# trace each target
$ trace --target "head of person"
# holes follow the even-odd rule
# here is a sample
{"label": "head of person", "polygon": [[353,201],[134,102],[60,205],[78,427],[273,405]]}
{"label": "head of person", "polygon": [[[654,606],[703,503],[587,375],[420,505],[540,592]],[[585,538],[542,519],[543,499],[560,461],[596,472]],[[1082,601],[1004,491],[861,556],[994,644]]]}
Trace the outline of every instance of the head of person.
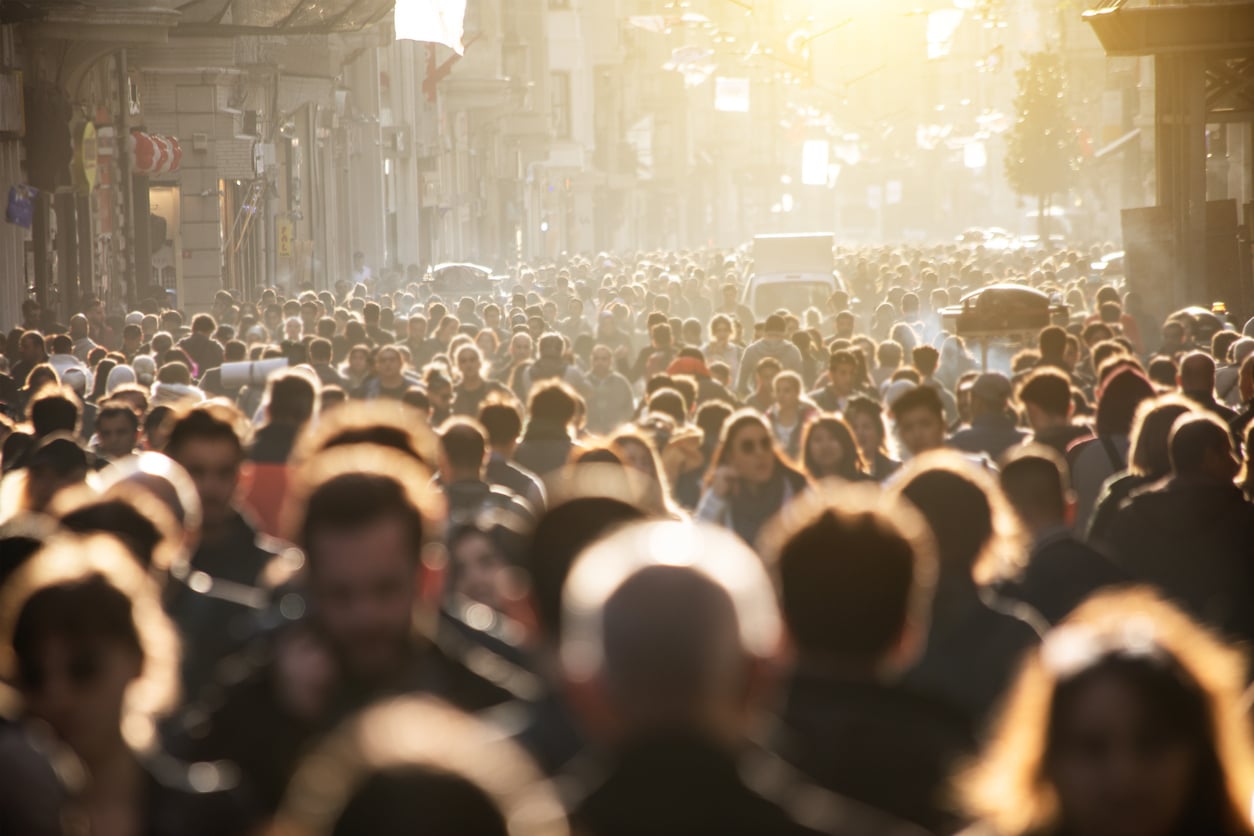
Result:
{"label": "head of person", "polygon": [[761,359],[754,370],[756,384],[759,391],[769,392],[773,398],[773,379],[782,371],[782,365],[776,358],[768,356]]}
{"label": "head of person", "polygon": [[1003,416],[1006,412],[1013,393],[1012,384],[1006,376],[996,372],[986,372],[978,376],[971,387],[971,405],[973,418],[985,416]]}
{"label": "head of person", "polygon": [[918,456],[929,451],[939,449],[944,445],[946,433],[943,404],[938,393],[930,387],[920,386],[908,390],[896,398],[890,408],[901,444],[911,456]]}
{"label": "head of person", "polygon": [[861,450],[848,423],[842,417],[834,415],[820,415],[807,425],[802,445],[802,458],[806,473],[814,480],[834,477],[854,482],[866,475],[867,469]]}
{"label": "head of person", "polygon": [[1130,435],[1130,445],[1128,453],[1129,473],[1158,480],[1167,477],[1171,472],[1169,441],[1171,430],[1177,419],[1196,410],[1191,401],[1177,394],[1168,394],[1142,401],[1136,411]]}
{"label": "head of person", "polygon": [[19,339],[18,347],[20,359],[28,363],[39,363],[44,361],[48,355],[44,335],[37,331],[25,331]]}
{"label": "head of person", "polygon": [[787,328],[787,325],[784,317],[778,314],[772,314],[766,318],[764,326],[764,334],[767,339],[783,339]]}
{"label": "head of person", "polygon": [[897,477],[895,489],[924,515],[934,535],[942,574],[954,579],[985,581],[1017,570],[1022,559],[1019,527],[998,485],[986,471],[953,451],[937,450],[912,460]]}
{"label": "head of person", "polygon": [[371,706],[328,735],[308,754],[296,771],[268,836],[401,836],[418,832],[434,836],[569,836],[565,813],[556,792],[524,750],[493,726],[427,696],[405,696]]}
{"label": "head of person", "polygon": [[1054,365],[1059,365],[1069,368],[1065,357],[1067,346],[1067,331],[1060,326],[1052,325],[1041,330],[1039,337],[1039,347],[1042,361]]}
{"label": "head of person", "polygon": [[776,403],[782,408],[789,409],[794,409],[798,407],[802,396],[802,383],[800,375],[791,371],[784,371],[776,375],[773,381],[774,394]]}
{"label": "head of person", "polygon": [[558,427],[569,427],[575,419],[577,408],[577,396],[568,384],[560,381],[545,381],[534,388],[531,394],[529,405],[530,420]]}
{"label": "head of person", "polygon": [[209,337],[213,335],[217,328],[217,324],[214,319],[210,314],[202,313],[193,317],[191,328],[194,335]]}
{"label": "head of person", "polygon": [[899,673],[915,661],[926,637],[938,571],[935,546],[925,520],[908,502],[866,486],[829,483],[790,502],[763,535],[764,557],[773,571],[786,626],[796,652],[803,660],[858,676],[881,676]]}
{"label": "head of person", "polygon": [[717,314],[711,319],[710,330],[711,339],[715,342],[720,343],[725,343],[731,339],[733,332],[733,328],[731,318],[725,314]]}
{"label": "head of person", "polygon": [[429,472],[410,456],[397,456],[395,449],[369,444],[346,444],[319,452],[301,467],[286,501],[284,515],[290,540],[304,551],[307,595],[320,635],[350,678],[373,679],[395,668],[411,645],[419,591],[421,557],[429,539],[438,536],[444,518],[441,498],[431,489]]}
{"label": "head of person", "polygon": [[882,406],[877,402],[864,396],[854,396],[848,402],[844,411],[844,416],[853,432],[864,460],[869,463],[880,453],[887,453],[887,431],[885,425]]}
{"label": "head of person", "polygon": [[1152,384],[1135,368],[1129,367],[1116,370],[1099,385],[1095,429],[1099,436],[1126,436],[1130,433],[1136,410],[1143,401],[1153,398],[1155,394]]}
{"label": "head of person", "polygon": [[191,407],[173,415],[163,452],[184,469],[194,482],[200,501],[205,526],[209,528],[220,526],[233,515],[233,502],[239,481],[247,432],[247,422],[237,408],[221,401],[212,401]]}
{"label": "head of person", "polygon": [[707,481],[718,467],[730,467],[741,482],[756,485],[766,484],[776,473],[777,469],[783,465],[782,455],[766,422],[758,412],[748,409],[738,411],[728,418],[724,425],[719,445],[714,454]]}
{"label": "head of person", "polygon": [[22,695],[28,715],[47,724],[89,769],[108,768],[125,745],[143,747],[152,743],[155,719],[176,704],[179,649],[176,631],[163,611],[156,583],[115,538],[99,534],[83,537],[64,535],[53,538],[12,576],[0,597],[0,667],[7,682],[15,683]]}
{"label": "head of person", "polygon": [[1070,523],[1074,504],[1074,497],[1070,487],[1070,476],[1066,461],[1050,447],[1034,444],[1013,449],[1002,466],[999,478],[1002,491],[1024,528],[1031,532],[1045,531],[1053,527]]}
{"label": "head of person", "polygon": [[72,435],[64,432],[55,432],[37,439],[25,460],[27,476],[24,486],[24,496],[23,509],[31,512],[45,512],[59,493],[84,484],[88,474],[88,462],[86,454]]}
{"label": "head of person", "polygon": [[1047,368],[1043,368],[1033,371],[1020,387],[1018,393],[1018,399],[1023,404],[1029,425],[1036,433],[1067,424],[1073,412],[1072,392],[1070,382],[1064,374]]}
{"label": "head of person", "polygon": [[466,480],[477,481],[482,479],[487,450],[486,431],[473,419],[463,416],[454,416],[440,428],[440,437],[442,453],[441,474],[446,483]]}
{"label": "head of person", "polygon": [[1249,799],[1254,788],[1254,758],[1242,703],[1245,669],[1243,656],[1150,592],[1142,589],[1098,594],[1079,607],[1033,651],[1022,670],[981,759],[961,777],[960,788],[967,813],[999,833],[1020,836],[1031,833],[1108,834],[1250,834]]}
{"label": "head of person", "polygon": [[482,380],[482,373],[484,360],[479,348],[474,343],[469,343],[458,349],[456,356],[456,363],[463,382],[475,384]]}
{"label": "head of person", "polygon": [[1231,485],[1240,469],[1240,462],[1234,454],[1231,436],[1227,426],[1210,414],[1194,412],[1180,416],[1172,426],[1168,440],[1169,454],[1173,476],[1177,478],[1212,482]]}
{"label": "head of person", "polygon": [[27,416],[36,439],[42,438],[55,433],[64,433],[76,436],[80,429],[82,409],[81,402],[72,390],[63,385],[48,384],[37,390],[27,408]]}
{"label": "head of person", "polygon": [[319,411],[319,387],[309,375],[298,370],[289,370],[273,376],[267,381],[265,400],[265,409],[269,423],[293,427],[302,427]]}
{"label": "head of person", "polygon": [[1215,359],[1205,352],[1197,351],[1187,354],[1180,362],[1178,376],[1178,382],[1180,391],[1190,396],[1208,398],[1212,398],[1215,385],[1216,368]]}
{"label": "head of person", "polygon": [[383,346],[375,355],[375,370],[382,385],[396,387],[403,378],[404,360],[399,349],[393,346]]}
{"label": "head of person", "polygon": [[591,545],[577,558],[563,589],[561,665],[591,737],[611,746],[658,735],[696,735],[730,745],[741,741],[770,690],[770,669],[780,647],[782,624],[770,582],[760,558],[730,531],[688,523],[662,521],[628,524]]}
{"label": "head of person", "polygon": [[856,383],[859,364],[856,355],[850,349],[838,349],[830,354],[828,369],[832,388],[839,396],[847,396],[851,394]]}
{"label": "head of person", "polygon": [[98,441],[98,450],[101,455],[110,460],[124,457],[132,454],[138,445],[140,425],[138,413],[126,402],[118,400],[109,400],[101,403],[97,414],[95,428]]}

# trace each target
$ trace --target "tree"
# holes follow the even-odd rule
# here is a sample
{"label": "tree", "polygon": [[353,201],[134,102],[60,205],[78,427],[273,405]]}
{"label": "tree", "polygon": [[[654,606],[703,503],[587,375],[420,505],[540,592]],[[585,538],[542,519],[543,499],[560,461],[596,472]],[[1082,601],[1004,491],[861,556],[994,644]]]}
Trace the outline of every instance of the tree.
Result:
{"label": "tree", "polygon": [[1008,134],[1005,173],[1011,187],[1019,196],[1036,196],[1038,208],[1038,231],[1043,242],[1048,236],[1048,214],[1054,196],[1070,189],[1080,165],[1078,132],[1067,111],[1066,86],[1061,57],[1057,52],[1046,51],[1027,55],[1027,65],[1016,72],[1018,87],[1015,102],[1016,120]]}

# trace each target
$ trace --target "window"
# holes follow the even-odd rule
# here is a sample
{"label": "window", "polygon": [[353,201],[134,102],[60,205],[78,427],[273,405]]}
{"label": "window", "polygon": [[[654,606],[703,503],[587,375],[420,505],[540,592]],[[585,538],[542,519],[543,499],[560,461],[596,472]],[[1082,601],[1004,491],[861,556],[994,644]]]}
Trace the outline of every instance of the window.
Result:
{"label": "window", "polygon": [[570,77],[569,72],[552,72],[550,78],[550,126],[555,137],[561,139],[568,139],[571,135],[571,100]]}

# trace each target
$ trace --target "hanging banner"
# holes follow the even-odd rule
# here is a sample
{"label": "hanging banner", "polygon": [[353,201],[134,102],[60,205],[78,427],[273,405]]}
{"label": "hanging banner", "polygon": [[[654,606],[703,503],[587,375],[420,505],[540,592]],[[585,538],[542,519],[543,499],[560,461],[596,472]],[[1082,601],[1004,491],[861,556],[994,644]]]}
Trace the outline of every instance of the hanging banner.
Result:
{"label": "hanging banner", "polygon": [[276,221],[277,227],[276,233],[277,243],[277,254],[282,257],[291,257],[293,253],[294,223],[289,219],[285,218],[280,218]]}
{"label": "hanging banner", "polygon": [[396,40],[412,40],[422,42],[441,44],[451,49],[459,55],[463,55],[465,48],[463,41],[466,0],[396,0],[394,14],[394,30]]}

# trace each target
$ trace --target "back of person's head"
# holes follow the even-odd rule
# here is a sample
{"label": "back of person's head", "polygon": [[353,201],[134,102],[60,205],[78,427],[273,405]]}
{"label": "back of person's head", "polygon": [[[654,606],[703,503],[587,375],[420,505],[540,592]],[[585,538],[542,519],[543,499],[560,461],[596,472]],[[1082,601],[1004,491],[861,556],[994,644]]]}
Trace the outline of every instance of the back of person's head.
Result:
{"label": "back of person's head", "polygon": [[557,793],[523,749],[491,725],[427,696],[407,696],[376,704],[350,720],[322,740],[298,766],[276,818],[272,836],[403,836],[419,832],[431,836],[567,836],[569,830]]}
{"label": "back of person's head", "polygon": [[551,506],[539,519],[533,531],[527,553],[526,564],[531,576],[537,618],[542,634],[555,645],[560,635],[562,616],[562,589],[575,559],[583,549],[617,526],[645,518],[644,512],[631,503],[615,497],[591,494],[570,497]]}
{"label": "back of person's head", "polygon": [[318,389],[307,375],[296,371],[288,371],[273,376],[268,380],[266,395],[268,420],[272,423],[293,426],[300,426],[308,422],[317,410],[318,402]]}
{"label": "back of person's head", "polygon": [[39,390],[29,404],[27,411],[36,439],[58,432],[76,434],[79,430],[82,412],[82,404],[73,392],[63,386],[47,385]]}
{"label": "back of person's head", "polygon": [[653,413],[658,413],[668,416],[678,425],[684,425],[687,419],[685,402],[683,396],[676,389],[664,388],[653,393],[648,400],[648,412]]}
{"label": "back of person's head", "polygon": [[1097,394],[1098,399],[1095,428],[1098,435],[1129,435],[1137,407],[1144,401],[1154,397],[1155,391],[1144,375],[1134,368],[1122,368],[1111,374],[1099,388]]}
{"label": "back of person's head", "polygon": [[159,573],[167,572],[175,562],[182,532],[171,510],[148,491],[137,485],[121,483],[102,496],[88,490],[71,492],[58,496],[49,510],[63,529],[82,535],[101,533],[111,535],[124,545],[141,566]]}
{"label": "back of person's head", "polygon": [[330,412],[320,415],[316,426],[303,433],[292,458],[295,462],[306,461],[321,452],[332,448],[360,444],[374,445],[390,449],[431,468],[438,461],[439,442],[421,414],[413,408],[400,403],[386,400],[364,401],[352,400]]}
{"label": "back of person's head", "polygon": [[1069,473],[1065,460],[1049,447],[1035,444],[1014,449],[1001,466],[1000,484],[1005,497],[1018,515],[1026,524],[1033,526],[1065,522],[1069,489]]}
{"label": "back of person's head", "polygon": [[1008,569],[998,561],[1018,560],[1022,557],[1012,551],[1010,542],[1017,531],[999,487],[984,470],[953,451],[940,450],[929,452],[915,458],[897,475],[896,490],[909,501],[924,515],[935,538],[942,572],[957,577],[986,580]]}
{"label": "back of person's head", "polygon": [[441,427],[440,437],[442,450],[450,467],[459,472],[480,471],[484,465],[486,450],[486,434],[482,427],[473,419],[463,416],[454,416]]}
{"label": "back of person's head", "polygon": [[212,316],[206,313],[201,313],[193,317],[191,328],[193,334],[206,335],[212,335],[217,328],[217,324]]}
{"label": "back of person's head", "polygon": [[1214,389],[1216,372],[1215,359],[1203,352],[1196,351],[1188,354],[1181,360],[1179,368],[1179,381],[1181,391],[1194,394],[1210,395]]}
{"label": "back of person's head", "polygon": [[480,408],[478,419],[487,436],[488,443],[495,448],[511,445],[517,441],[522,431],[522,416],[517,406],[512,401],[496,400],[487,402]]}
{"label": "back of person's head", "polygon": [[797,650],[806,656],[881,671],[886,665],[898,669],[908,666],[926,632],[937,573],[935,546],[925,520],[907,502],[865,486],[826,484],[793,500],[775,519],[763,538],[765,558],[774,571],[785,621]]}
{"label": "back of person's head", "polygon": [[573,688],[599,682],[590,692],[603,700],[603,705],[587,714],[594,736],[608,729],[596,728],[596,718],[613,718],[610,723],[629,739],[669,731],[744,733],[745,728],[729,729],[724,723],[744,723],[752,700],[764,697],[752,683],[777,653],[783,629],[770,581],[759,557],[731,531],[669,520],[626,525],[598,541],[581,553],[571,570],[563,594],[562,667]]}
{"label": "back of person's head", "polygon": [[914,348],[912,352],[912,364],[922,376],[928,377],[935,373],[939,363],[940,353],[932,346],[925,344]]}
{"label": "back of person's head", "polygon": [[1067,342],[1067,331],[1061,327],[1054,324],[1041,330],[1039,337],[1039,346],[1041,357],[1046,360],[1055,361],[1060,361],[1066,352]]}
{"label": "back of person's head", "polygon": [[50,353],[55,355],[70,354],[73,352],[73,341],[68,334],[56,334],[51,337],[49,344],[50,348]]}
{"label": "back of person's head", "polygon": [[1164,356],[1155,356],[1149,361],[1147,374],[1152,383],[1167,389],[1173,389],[1177,384],[1178,369],[1176,363],[1172,358]]}
{"label": "back of person's head", "polygon": [[783,316],[776,314],[772,314],[765,319],[764,332],[768,335],[780,336],[786,331],[786,322]]}
{"label": "back of person's head", "polygon": [[308,348],[308,355],[311,362],[317,364],[321,364],[330,363],[332,356],[332,345],[329,339],[318,337],[311,341]]}
{"label": "back of person's head", "polygon": [[1070,382],[1064,374],[1049,368],[1041,368],[1032,372],[1018,390],[1018,399],[1025,404],[1031,404],[1050,416],[1065,417],[1070,414],[1072,406],[1072,392]]}
{"label": "back of person's head", "polygon": [[1169,437],[1169,453],[1173,474],[1177,476],[1195,476],[1203,474],[1214,475],[1217,465],[1227,464],[1231,472],[1224,474],[1229,479],[1235,477],[1238,466],[1232,454],[1232,443],[1228,427],[1208,413],[1194,412],[1180,416],[1173,425]]}
{"label": "back of person's head", "polygon": [[537,385],[530,395],[529,412],[532,420],[538,420],[561,426],[568,426],[573,420],[577,411],[576,395],[569,385],[560,381],[546,381]]}
{"label": "back of person's head", "polygon": [[876,349],[876,359],[880,366],[888,368],[894,368],[901,364],[903,356],[903,345],[892,339],[887,339],[880,343]]}
{"label": "back of person's head", "polygon": [[185,386],[190,386],[192,381],[190,369],[186,364],[176,361],[164,363],[157,372],[157,382],[164,384],[173,384]]}
{"label": "back of person's head", "polygon": [[1170,474],[1171,464],[1168,443],[1171,429],[1178,418],[1194,411],[1194,405],[1180,394],[1169,394],[1142,401],[1136,411],[1130,435],[1130,447],[1128,453],[1129,471],[1135,475],[1160,479]]}

